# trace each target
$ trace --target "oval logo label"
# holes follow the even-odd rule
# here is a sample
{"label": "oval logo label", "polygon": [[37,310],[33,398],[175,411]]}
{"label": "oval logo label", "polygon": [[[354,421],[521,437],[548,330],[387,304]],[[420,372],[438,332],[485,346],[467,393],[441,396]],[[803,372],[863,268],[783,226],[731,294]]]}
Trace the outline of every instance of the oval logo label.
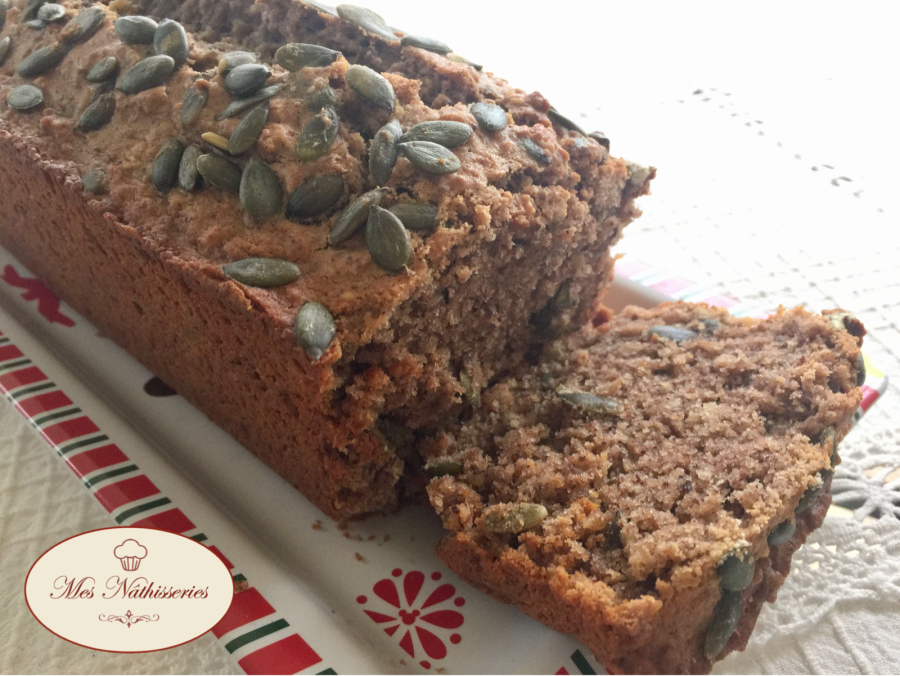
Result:
{"label": "oval logo label", "polygon": [[72,537],[52,547],[34,563],[25,580],[25,597],[31,612],[44,627],[61,638],[84,647],[109,652],[145,652],[166,649],[189,642],[205,634],[223,618],[232,603],[234,592],[233,580],[225,564],[208,548],[187,537],[153,529],[122,527],[95,530]]}

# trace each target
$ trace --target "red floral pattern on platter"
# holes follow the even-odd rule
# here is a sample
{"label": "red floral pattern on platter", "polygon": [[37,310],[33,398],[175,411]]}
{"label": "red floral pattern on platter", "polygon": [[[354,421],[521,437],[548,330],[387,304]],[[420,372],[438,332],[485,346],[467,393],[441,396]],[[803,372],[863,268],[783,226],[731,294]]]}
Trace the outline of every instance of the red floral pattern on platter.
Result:
{"label": "red floral pattern on platter", "polygon": [[25,301],[38,300],[38,312],[51,323],[57,323],[70,328],[75,325],[74,321],[60,311],[60,299],[38,279],[21,277],[11,265],[6,265],[0,278],[8,284],[14,287],[24,289],[22,296]]}
{"label": "red floral pattern on platter", "polygon": [[[399,645],[410,657],[417,658],[417,649],[433,660],[445,659],[448,651],[445,639],[454,645],[461,643],[462,637],[457,633],[451,633],[447,638],[447,632],[459,628],[464,622],[463,614],[447,606],[452,601],[453,606],[460,608],[465,604],[465,599],[456,595],[456,587],[447,583],[427,586],[435,588],[423,591],[426,581],[426,575],[419,571],[410,571],[402,578],[402,593],[394,579],[386,578],[379,581],[371,588],[377,598],[372,600],[377,608],[384,611],[364,609],[365,613],[376,623],[385,625],[382,630],[390,636],[400,635]],[[400,578],[404,573],[398,567],[392,571],[392,578]],[[442,578],[441,573],[435,571],[430,577],[435,584]],[[357,598],[357,602],[362,605],[369,603],[368,596],[362,595]],[[419,662],[426,669],[431,668],[431,663],[425,659]]]}

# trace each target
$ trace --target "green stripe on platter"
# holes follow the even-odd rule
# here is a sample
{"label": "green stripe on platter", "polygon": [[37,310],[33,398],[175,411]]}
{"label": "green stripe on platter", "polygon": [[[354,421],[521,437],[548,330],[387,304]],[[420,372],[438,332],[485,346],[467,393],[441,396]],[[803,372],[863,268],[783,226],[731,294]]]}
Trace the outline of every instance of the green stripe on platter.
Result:
{"label": "green stripe on platter", "polygon": [[330,668],[320,672],[317,672],[317,676],[326,675],[336,675],[337,673],[334,669]]}
{"label": "green stripe on platter", "polygon": [[129,465],[97,475],[86,481],[84,483],[87,488],[91,488],[95,485],[109,478],[136,471],[139,469],[136,465]]}
{"label": "green stripe on platter", "polygon": [[32,364],[31,359],[24,358],[13,361],[0,364],[0,372],[11,370]]}
{"label": "green stripe on platter", "polygon": [[576,650],[571,656],[571,660],[579,670],[581,674],[594,675],[597,673],[591,666],[580,650]]}
{"label": "green stripe on platter", "polygon": [[109,437],[103,434],[95,436],[70,443],[63,446],[58,449],[58,453],[61,455],[65,455],[80,448],[109,440]]}
{"label": "green stripe on platter", "polygon": [[0,345],[5,344],[11,342],[9,338],[5,337],[0,337]]}
{"label": "green stripe on platter", "polygon": [[198,542],[202,542],[207,540],[208,538],[205,534],[201,533],[198,533],[198,534],[190,536],[190,538]]}
{"label": "green stripe on platter", "polygon": [[288,627],[289,623],[283,619],[279,619],[267,625],[260,627],[234,639],[224,646],[229,653],[233,653],[240,648],[254,641]]}
{"label": "green stripe on platter", "polygon": [[38,392],[49,389],[55,388],[57,386],[52,382],[47,381],[31,386],[18,391],[14,394],[7,394],[8,397],[14,401]]}
{"label": "green stripe on platter", "polygon": [[32,418],[32,424],[38,427],[40,427],[53,420],[70,415],[81,413],[81,409],[74,407],[57,411],[38,417]]}
{"label": "green stripe on platter", "polygon": [[239,573],[233,576],[233,580],[236,582],[242,582],[247,580],[247,578],[242,574]]}
{"label": "green stripe on platter", "polygon": [[127,510],[115,517],[116,522],[120,524],[133,516],[167,504],[171,504],[171,499],[164,497],[163,498],[147,503],[135,507]]}

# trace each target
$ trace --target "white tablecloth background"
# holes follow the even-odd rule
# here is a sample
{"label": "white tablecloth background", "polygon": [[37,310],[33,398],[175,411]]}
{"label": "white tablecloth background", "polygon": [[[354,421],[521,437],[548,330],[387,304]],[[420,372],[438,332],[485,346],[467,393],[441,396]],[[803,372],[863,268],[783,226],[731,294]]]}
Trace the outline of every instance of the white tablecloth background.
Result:
{"label": "white tablecloth background", "polygon": [[[612,139],[612,153],[660,169],[651,196],[643,199],[644,217],[628,228],[617,251],[678,273],[730,295],[769,306],[801,304],[815,310],[841,306],[856,313],[869,328],[864,350],[881,369],[900,379],[900,235],[896,186],[900,183],[900,131],[896,121],[897,7],[886,3],[678,3],[491,3],[466,0],[435,4],[381,0],[370,4],[395,27],[440,39],[524,89],[541,91],[556,107],[590,131],[601,129]],[[857,511],[857,521],[824,526],[801,553],[802,562],[784,587],[778,604],[765,609],[748,652],[719,663],[718,672],[897,672],[900,661],[900,535],[889,505],[900,505],[900,480],[887,485],[864,474],[867,467],[900,466],[900,426],[895,385],[842,446],[846,476],[881,505],[882,520],[869,507]],[[0,406],[0,663],[2,673],[235,673],[235,666],[210,636],[173,650],[143,655],[101,654],[64,643],[38,625],[22,602],[21,585],[28,567],[45,549],[72,534],[110,525],[110,518],[3,400]],[[859,567],[847,562],[848,547],[829,553],[833,542],[856,542]],[[831,573],[817,576],[808,568],[813,559]]]}

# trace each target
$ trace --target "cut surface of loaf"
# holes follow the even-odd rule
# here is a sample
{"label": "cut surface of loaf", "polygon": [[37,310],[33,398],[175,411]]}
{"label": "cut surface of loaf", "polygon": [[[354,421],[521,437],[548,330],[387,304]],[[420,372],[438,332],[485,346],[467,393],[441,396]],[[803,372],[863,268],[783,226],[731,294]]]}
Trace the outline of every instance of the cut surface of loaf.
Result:
{"label": "cut surface of loaf", "polygon": [[633,308],[549,345],[538,368],[522,370],[486,390],[469,420],[439,434],[426,451],[427,467],[435,475],[428,487],[430,499],[450,533],[437,550],[441,557],[458,575],[498,599],[518,605],[528,614],[558,630],[576,635],[613,672],[709,672],[712,662],[746,645],[763,602],[772,599],[790,568],[790,556],[821,523],[830,502],[829,488],[839,440],[847,433],[860,401],[862,325],[844,312],[820,316],[795,308],[764,320],[734,319],[722,310],[679,302],[648,310]]}
{"label": "cut surface of loaf", "polygon": [[[583,135],[538,93],[526,94],[483,70],[371,30],[307,4],[285,0],[246,2],[63,2],[65,17],[43,26],[32,26],[40,0],[12,0],[0,32],[7,42],[0,68],[0,184],[3,196],[0,241],[74,307],[336,519],[393,507],[400,498],[400,478],[420,461],[391,441],[391,430],[429,430],[465,410],[464,398],[539,351],[548,337],[573,329],[590,317],[613,271],[609,248],[638,212],[633,200],[646,192],[655,172],[609,156],[607,139]],[[422,122],[446,122],[466,139],[445,141],[435,161],[422,148],[399,150],[386,130],[395,123],[403,134]],[[278,259],[288,273],[266,289],[230,265],[255,258]],[[358,201],[366,194],[382,208],[428,208],[425,227],[396,228],[397,220]],[[273,54],[290,40],[323,46],[314,65],[298,65]],[[336,236],[351,214],[360,212],[355,234]],[[378,142],[388,158],[372,170],[372,146]],[[184,33],[173,17],[214,44]]]}

